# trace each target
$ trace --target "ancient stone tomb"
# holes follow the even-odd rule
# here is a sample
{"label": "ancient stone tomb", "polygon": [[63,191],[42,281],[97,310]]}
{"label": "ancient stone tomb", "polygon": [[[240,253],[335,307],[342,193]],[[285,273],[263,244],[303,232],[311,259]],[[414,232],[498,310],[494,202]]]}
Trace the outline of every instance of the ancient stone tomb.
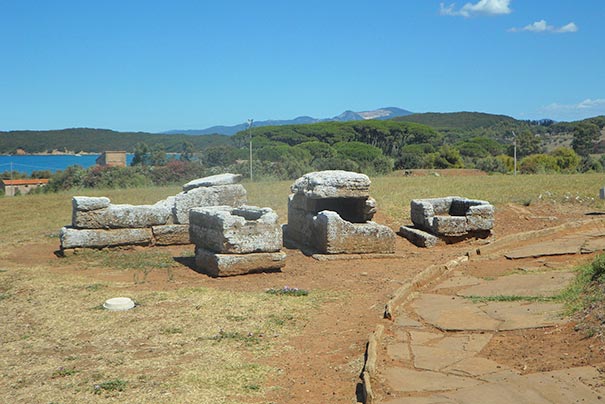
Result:
{"label": "ancient stone tomb", "polygon": [[399,233],[418,246],[429,247],[434,246],[439,239],[448,242],[454,242],[467,237],[478,237],[483,238],[489,236],[494,224],[494,207],[487,201],[469,199],[456,196],[451,197],[411,200],[411,219],[415,228],[402,226]]}
{"label": "ancient stone tomb", "polygon": [[62,228],[60,234],[61,250],[80,248],[99,248],[128,245],[158,245],[189,244],[189,212],[193,207],[222,205],[239,206],[246,203],[246,190],[239,182],[242,176],[231,174],[222,174],[191,181],[183,186],[183,192],[151,205],[112,204],[108,198],[77,196],[72,198],[72,224]]}
{"label": "ancient stone tomb", "polygon": [[272,209],[245,205],[239,207],[219,206],[213,207],[193,208],[190,212],[190,239],[195,245],[195,260],[197,269],[211,276],[224,276],[237,275],[256,272],[278,270],[285,265],[286,254],[281,252],[282,242],[282,229],[278,222],[278,217]]}
{"label": "ancient stone tomb", "polygon": [[385,226],[370,221],[376,211],[375,201],[369,194],[370,180],[366,175],[347,171],[333,170],[309,173],[298,179],[291,187],[292,192],[288,201],[288,223],[284,228],[284,237],[286,242],[301,249],[326,254],[393,253],[395,236],[392,230]]}

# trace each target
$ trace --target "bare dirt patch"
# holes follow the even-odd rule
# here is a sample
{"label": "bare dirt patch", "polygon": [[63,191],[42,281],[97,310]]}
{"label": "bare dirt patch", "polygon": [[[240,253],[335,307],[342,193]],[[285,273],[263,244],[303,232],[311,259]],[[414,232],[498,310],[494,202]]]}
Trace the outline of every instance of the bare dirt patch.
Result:
{"label": "bare dirt patch", "polygon": [[525,374],[591,365],[599,365],[605,362],[605,348],[602,342],[597,337],[588,338],[580,332],[575,330],[575,322],[570,322],[559,327],[502,332],[496,334],[479,355],[506,365]]}

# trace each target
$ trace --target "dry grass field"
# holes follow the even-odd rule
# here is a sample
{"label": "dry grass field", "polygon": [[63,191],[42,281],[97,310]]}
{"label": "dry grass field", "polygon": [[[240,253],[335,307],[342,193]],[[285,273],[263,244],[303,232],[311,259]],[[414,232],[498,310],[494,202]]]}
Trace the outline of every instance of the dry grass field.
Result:
{"label": "dry grass field", "polygon": [[[0,358],[0,403],[226,403],[265,402],[264,398],[274,387],[270,381],[282,371],[266,360],[278,350],[292,349],[285,341],[299,334],[328,301],[347,298],[346,294],[317,286],[306,296],[284,296],[269,294],[242,278],[225,289],[221,280],[205,282],[187,266],[193,253],[191,247],[90,251],[60,259],[51,254],[59,246],[58,229],[71,221],[71,199],[72,195],[107,196],[115,203],[149,204],[178,192],[178,186],[143,189],[79,191],[47,195],[35,195],[0,199],[0,312],[2,354]],[[605,185],[601,174],[578,175],[494,176],[459,177],[449,176],[404,177],[396,175],[373,179],[372,191],[381,213],[377,219],[394,228],[409,221],[409,199],[453,195],[489,200],[498,207],[511,203],[522,205],[545,204],[565,209],[566,204],[581,205],[596,212],[604,207],[598,198],[599,188]],[[285,222],[287,197],[291,181],[271,183],[245,183],[250,204],[273,207]],[[107,298],[125,295],[134,299],[139,306],[129,312],[108,312],[99,307]]]}

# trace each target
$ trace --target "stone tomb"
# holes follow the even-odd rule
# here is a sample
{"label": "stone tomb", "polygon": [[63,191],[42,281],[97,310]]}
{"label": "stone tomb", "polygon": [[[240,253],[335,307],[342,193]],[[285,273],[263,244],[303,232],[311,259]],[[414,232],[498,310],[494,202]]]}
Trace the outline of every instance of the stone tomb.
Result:
{"label": "stone tomb", "polygon": [[411,200],[411,219],[415,227],[402,226],[399,233],[416,245],[423,247],[433,247],[439,239],[449,243],[472,237],[484,238],[490,236],[494,223],[494,207],[487,201],[469,199],[456,196],[451,197]]}
{"label": "stone tomb", "polygon": [[394,253],[394,233],[390,228],[370,221],[376,211],[375,200],[369,196],[370,180],[365,174],[336,170],[309,173],[298,179],[291,187],[288,203],[288,223],[284,228],[284,236],[287,242],[295,247],[325,254]]}
{"label": "stone tomb", "polygon": [[226,206],[192,208],[189,214],[189,223],[190,239],[195,245],[195,261],[198,270],[213,277],[238,275],[257,272],[278,270],[285,266],[286,253],[281,252],[282,242],[282,231],[278,221],[278,217],[272,209],[245,205],[237,208]]}
{"label": "stone tomb", "polygon": [[246,203],[246,191],[242,185],[237,183],[241,180],[241,175],[221,174],[192,181],[183,186],[183,192],[151,205],[112,204],[108,198],[77,196],[72,198],[72,225],[60,229],[61,251],[78,248],[99,248],[128,245],[164,245],[189,244],[189,212],[193,207],[220,205],[240,206]]}

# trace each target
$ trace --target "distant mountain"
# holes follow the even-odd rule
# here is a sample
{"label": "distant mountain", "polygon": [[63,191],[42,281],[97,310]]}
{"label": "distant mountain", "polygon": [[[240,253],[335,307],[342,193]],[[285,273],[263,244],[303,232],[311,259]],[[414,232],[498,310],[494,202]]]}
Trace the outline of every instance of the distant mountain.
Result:
{"label": "distant mountain", "polygon": [[[331,121],[345,122],[372,119],[385,120],[412,114],[412,112],[400,108],[392,107],[386,107],[375,110],[356,112],[348,110],[334,117],[319,119],[308,116],[302,116],[289,120],[277,120],[255,121],[253,127],[291,125],[296,124],[306,124]],[[231,126],[215,126],[204,129],[172,130],[161,133],[164,134],[204,135],[213,134],[232,135],[246,129],[248,125],[245,123]]]}

